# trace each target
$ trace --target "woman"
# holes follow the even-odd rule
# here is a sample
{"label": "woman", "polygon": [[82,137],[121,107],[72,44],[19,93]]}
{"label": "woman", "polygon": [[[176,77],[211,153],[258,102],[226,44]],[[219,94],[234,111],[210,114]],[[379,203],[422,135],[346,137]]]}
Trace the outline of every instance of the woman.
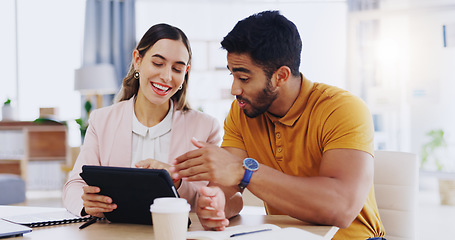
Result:
{"label": "woman", "polygon": [[[168,164],[178,156],[196,148],[191,144],[191,138],[216,144],[220,144],[221,138],[221,129],[216,119],[203,113],[190,109],[186,99],[186,95],[191,59],[191,50],[187,37],[180,29],[166,24],[158,24],[151,27],[142,38],[133,52],[133,58],[129,72],[123,81],[122,87],[116,98],[116,103],[110,106],[93,111],[90,116],[88,130],[80,153],[63,191],[63,202],[65,207],[74,214],[83,216],[88,215],[103,217],[105,212],[110,212],[117,207],[109,197],[96,194],[100,188],[86,185],[79,175],[83,165],[92,165],[165,169],[172,167]],[[187,182],[183,180],[174,180],[180,196],[186,199],[193,207],[196,201],[197,191],[208,182]]]}

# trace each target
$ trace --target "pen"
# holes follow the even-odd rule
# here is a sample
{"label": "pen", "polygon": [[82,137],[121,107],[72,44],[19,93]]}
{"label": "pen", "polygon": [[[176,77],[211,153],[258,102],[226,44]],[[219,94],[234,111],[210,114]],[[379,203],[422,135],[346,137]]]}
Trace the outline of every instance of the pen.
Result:
{"label": "pen", "polygon": [[273,229],[263,229],[259,230],[247,232],[238,233],[230,235],[230,238],[244,235],[249,234],[261,232],[267,231],[271,231]]}
{"label": "pen", "polygon": [[79,229],[83,229],[96,222],[98,219],[97,217],[93,217],[93,218],[83,224],[79,227]]}

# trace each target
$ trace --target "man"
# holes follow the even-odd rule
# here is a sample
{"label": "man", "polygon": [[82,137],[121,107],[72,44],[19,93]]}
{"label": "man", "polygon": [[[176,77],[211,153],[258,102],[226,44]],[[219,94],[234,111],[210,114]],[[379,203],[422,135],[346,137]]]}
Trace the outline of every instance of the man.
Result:
{"label": "man", "polygon": [[227,52],[227,66],[234,78],[231,91],[236,98],[225,121],[225,133],[221,148],[193,140],[193,144],[200,148],[176,158],[172,170],[174,178],[185,178],[190,181],[209,180],[212,187],[203,188],[199,199],[197,213],[205,229],[221,230],[230,223],[227,219],[240,211],[242,202],[237,193],[247,187],[255,195],[265,202],[267,214],[285,214],[307,222],[341,227],[333,239],[382,239],[384,231],[379,215],[372,185],[373,177],[373,126],[370,113],[363,101],[348,92],[335,87],[309,81],[299,73],[300,57],[302,45],[296,26],[277,11],[266,11],[251,16],[239,22],[220,44]]}

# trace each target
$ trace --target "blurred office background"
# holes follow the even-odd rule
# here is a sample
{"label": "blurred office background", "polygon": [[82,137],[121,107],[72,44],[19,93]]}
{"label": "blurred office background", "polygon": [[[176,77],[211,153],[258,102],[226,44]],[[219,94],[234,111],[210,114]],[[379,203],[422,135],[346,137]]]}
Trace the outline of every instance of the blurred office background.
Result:
{"label": "blurred office background", "polygon": [[[135,0],[134,33],[137,42],[150,26],[162,22],[177,26],[187,34],[192,45],[193,61],[190,78],[189,99],[192,106],[216,117],[222,124],[233,98],[230,94],[231,78],[226,68],[226,56],[219,43],[238,21],[254,13],[266,10],[278,10],[297,25],[303,41],[301,72],[312,81],[321,82],[345,88],[363,99],[370,107],[375,124],[375,149],[412,152],[420,155],[424,144],[432,140],[427,134],[431,131],[443,131],[445,142],[443,165],[446,171],[454,171],[455,151],[455,95],[451,93],[455,87],[455,0],[191,0]],[[83,65],[84,26],[93,24],[85,20],[86,0],[2,0],[0,4],[0,104],[9,99],[15,112],[15,119],[21,121],[32,121],[39,117],[39,108],[56,108],[55,119],[68,122],[68,146],[73,147],[80,146],[81,140],[78,126],[74,120],[83,116],[84,96],[74,88],[75,70]],[[438,196],[433,192],[438,174],[424,174],[420,191],[432,193],[422,197],[427,212],[437,213],[432,217],[421,220],[426,223],[439,218],[438,214],[454,210],[438,204]],[[37,164],[30,174],[39,175],[53,167]],[[436,167],[429,166],[429,172],[436,172]],[[128,58],[124,67],[126,72],[130,60]],[[104,105],[110,105],[109,98],[105,98]],[[56,183],[53,188],[58,188],[62,183]],[[101,4],[110,0],[98,0]]]}
{"label": "blurred office background", "polygon": [[[152,24],[164,22],[180,27],[190,38],[194,54],[189,95],[192,106],[215,116],[222,122],[232,99],[229,92],[231,79],[226,69],[225,53],[218,44],[239,20],[261,10],[278,9],[298,26],[304,45],[302,55],[301,72],[311,80],[335,85],[351,91],[365,100],[372,111],[377,132],[375,145],[377,149],[419,152],[429,130],[443,129],[450,149],[454,148],[455,115],[452,104],[455,98],[451,92],[455,84],[453,63],[455,59],[455,1],[451,0],[296,0],[239,0],[223,1],[195,0],[191,1],[177,0],[162,1],[146,0],[136,0],[135,7],[135,35],[137,41]],[[74,71],[82,66],[82,56],[86,0],[63,1],[53,0],[5,0],[1,3],[0,14],[1,49],[0,64],[2,72],[0,83],[0,104],[10,98],[18,120],[35,120],[39,115],[39,107],[53,107],[57,109],[57,119],[70,122],[70,145],[76,146],[81,143],[72,120],[81,117],[81,94],[74,89]],[[124,69],[128,68],[130,58],[126,59]],[[449,154],[453,159],[454,151],[450,150]]]}

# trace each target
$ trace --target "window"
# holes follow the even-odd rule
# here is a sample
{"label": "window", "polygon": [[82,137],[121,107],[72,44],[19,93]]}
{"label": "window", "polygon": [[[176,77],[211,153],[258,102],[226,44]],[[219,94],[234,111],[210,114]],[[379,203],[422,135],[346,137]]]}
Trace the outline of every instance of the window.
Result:
{"label": "window", "polygon": [[[8,0],[0,2],[0,29],[2,37],[0,41],[0,63],[2,77],[0,81],[0,100],[2,104],[8,98],[12,98],[12,104],[16,111],[17,119],[31,121],[39,117],[39,107],[56,107],[58,120],[70,120],[80,117],[80,94],[73,90],[74,69],[80,68],[85,8],[85,0],[62,1],[56,0]],[[14,23],[17,15],[17,25]]]}

